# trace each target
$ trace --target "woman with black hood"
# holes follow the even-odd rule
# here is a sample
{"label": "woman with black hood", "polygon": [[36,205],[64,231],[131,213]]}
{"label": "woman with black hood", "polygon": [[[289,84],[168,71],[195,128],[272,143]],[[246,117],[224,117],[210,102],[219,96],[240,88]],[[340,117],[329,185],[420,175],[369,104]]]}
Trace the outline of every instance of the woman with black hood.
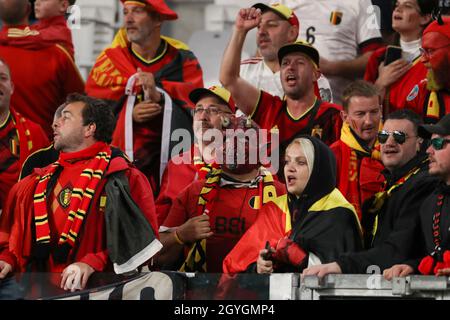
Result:
{"label": "woman with black hood", "polygon": [[284,172],[288,194],[279,197],[262,208],[255,222],[247,231],[233,249],[224,260],[223,268],[225,273],[234,273],[255,270],[259,273],[284,272],[299,272],[309,264],[324,263],[334,260],[340,253],[360,250],[362,246],[360,225],[354,208],[344,197],[336,187],[336,161],[332,152],[325,144],[315,137],[301,135],[292,141],[286,149]]}

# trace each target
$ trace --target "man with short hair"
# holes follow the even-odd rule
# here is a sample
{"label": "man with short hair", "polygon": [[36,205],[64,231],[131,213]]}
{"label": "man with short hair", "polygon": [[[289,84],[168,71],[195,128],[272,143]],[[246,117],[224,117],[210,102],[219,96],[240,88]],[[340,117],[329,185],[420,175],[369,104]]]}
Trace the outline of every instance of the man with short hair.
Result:
{"label": "man with short hair", "polygon": [[399,276],[405,276],[417,271],[425,275],[450,276],[450,247],[448,242],[450,222],[449,216],[450,208],[450,114],[446,114],[436,125],[424,125],[420,128],[419,133],[423,138],[431,138],[431,143],[427,150],[429,157],[429,174],[438,177],[440,182],[436,189],[424,200],[419,212],[420,216],[420,235],[410,240],[423,244],[419,258],[406,263],[394,266],[384,272],[384,276],[388,279]]}
{"label": "man with short hair", "polygon": [[[257,3],[251,7],[258,8],[262,11],[261,21],[257,28],[256,38],[259,56],[242,61],[240,71],[240,76],[254,86],[271,94],[283,98],[284,94],[280,78],[280,67],[277,54],[279,49],[285,45],[294,42],[298,37],[300,26],[299,20],[293,11],[287,7],[279,3],[275,3],[268,5],[261,3]],[[327,79],[321,74],[315,86],[316,95],[326,102],[331,102],[332,98],[331,89]]]}
{"label": "man with short hair", "polygon": [[161,189],[155,203],[159,226],[163,223],[168,214],[173,203],[176,198],[182,190],[195,180],[200,180],[205,179],[210,170],[218,167],[215,158],[214,141],[206,134],[208,130],[216,129],[221,130],[223,123],[229,120],[230,116],[235,112],[236,108],[229,92],[229,91],[219,86],[212,86],[208,88],[198,88],[193,90],[189,95],[190,99],[195,105],[193,112],[193,128],[195,141],[191,149],[178,156],[173,157],[169,162],[162,177]]}
{"label": "man with short hair", "polygon": [[122,157],[116,155],[109,145],[114,127],[115,119],[109,106],[102,101],[75,94],[68,97],[61,116],[54,125],[54,148],[61,152],[57,161],[42,169],[38,169],[13,187],[4,211],[0,219],[0,278],[3,278],[13,271],[61,272],[62,279],[57,284],[63,289],[72,291],[84,288],[92,272],[114,271],[118,274],[131,272],[142,265],[161,249],[161,245],[157,239],[158,233],[152,192],[146,177]]}
{"label": "man with short hair", "polygon": [[314,83],[319,77],[318,65],[319,61],[319,53],[313,46],[300,42],[293,43],[281,47],[278,53],[278,60],[280,64],[280,77],[285,96],[285,101],[258,89],[243,79],[239,74],[240,57],[244,40],[248,31],[261,23],[261,10],[253,7],[240,10],[237,17],[231,39],[223,57],[220,74],[220,81],[230,92],[236,104],[243,113],[251,116],[254,121],[264,129],[279,131],[280,142],[282,145],[288,143],[296,134],[308,134],[316,136],[329,145],[339,138],[342,121],[339,114],[342,107],[322,101],[316,97],[314,90]]}
{"label": "man with short hair", "polygon": [[12,187],[18,180],[22,165],[31,153],[41,148],[48,146],[49,142],[45,133],[39,125],[24,117],[11,106],[11,100],[14,90],[14,85],[11,79],[11,74],[8,66],[4,61],[0,59],[0,182],[0,213],[4,206],[9,192]]}
{"label": "man with short hair", "polygon": [[112,144],[124,150],[130,159],[135,161],[136,166],[147,176],[155,193],[159,190],[160,176],[168,159],[172,145],[170,140],[171,132],[178,128],[191,129],[191,119],[189,115],[190,103],[188,95],[192,89],[203,86],[202,71],[196,58],[186,45],[177,40],[161,36],[161,27],[165,21],[178,19],[177,14],[167,6],[164,0],[140,0],[134,1],[120,0],[123,5],[124,28],[120,30],[111,47],[104,50],[97,59],[89,75],[86,85],[86,92],[98,98],[114,100],[117,104],[118,121],[113,136]]}
{"label": "man with short hair", "polygon": [[418,254],[420,246],[414,237],[417,235],[418,219],[418,210],[423,201],[429,196],[436,184],[436,179],[430,177],[427,171],[427,157],[421,151],[422,138],[418,137],[418,127],[422,121],[419,116],[410,110],[402,109],[390,114],[378,136],[381,147],[381,159],[386,169],[383,173],[386,178],[383,190],[365,202],[362,207],[365,244],[367,251],[355,253],[342,254],[335,262],[323,265],[314,266],[305,270],[303,275],[316,275],[320,277],[332,273],[343,273],[362,274],[368,272],[368,267],[377,267],[381,271]]}
{"label": "man with short hair", "polygon": [[424,118],[425,123],[436,123],[440,119],[450,112],[450,75],[448,71],[450,70],[450,17],[439,17],[437,21],[434,21],[424,30],[422,38],[422,61],[428,70],[427,79],[423,80],[417,84],[414,92],[408,96],[406,107],[414,110]]}
{"label": "man with short hair", "polygon": [[283,4],[293,9],[302,22],[300,38],[305,40],[319,51],[321,56],[320,69],[330,82],[333,95],[334,102],[340,104],[343,91],[350,82],[362,78],[369,58],[373,51],[381,47],[382,42],[378,12],[377,8],[372,6],[372,0],[278,0]]}
{"label": "man with short hair", "polygon": [[17,111],[27,118],[40,125],[44,130],[49,138],[53,135],[51,125],[55,111],[65,100],[67,95],[75,92],[82,93],[84,89],[84,82],[69,52],[63,46],[36,41],[33,50],[24,45],[28,41],[16,41],[20,38],[29,38],[33,32],[29,27],[28,17],[31,11],[29,0],[0,0],[0,18],[3,23],[2,31],[8,34],[6,41],[0,44],[0,58],[10,66],[12,80],[15,86],[15,93],[11,99],[11,103]]}
{"label": "man with short hair", "polygon": [[378,91],[375,86],[367,82],[361,80],[350,84],[344,91],[343,98],[343,111],[341,111],[342,117],[344,122],[341,131],[340,140],[330,146],[336,158],[337,164],[337,187],[355,208],[359,218],[361,221],[361,206],[364,201],[372,196],[381,189],[384,178],[381,173],[384,168],[380,160],[379,144],[377,142],[377,136],[381,121],[382,111]]}

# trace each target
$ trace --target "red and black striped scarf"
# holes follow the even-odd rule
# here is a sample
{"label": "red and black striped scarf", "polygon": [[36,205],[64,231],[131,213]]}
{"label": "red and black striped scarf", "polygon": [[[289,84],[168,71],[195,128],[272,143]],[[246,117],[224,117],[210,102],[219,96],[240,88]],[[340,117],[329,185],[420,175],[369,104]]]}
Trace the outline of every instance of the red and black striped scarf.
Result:
{"label": "red and black striped scarf", "polygon": [[36,250],[37,258],[44,258],[48,257],[50,246],[50,229],[48,221],[47,187],[50,180],[58,168],[63,167],[72,160],[85,159],[94,158],[87,165],[75,183],[71,194],[68,217],[58,241],[58,247],[55,252],[54,259],[59,262],[65,262],[70,251],[74,246],[95,191],[106,170],[111,158],[111,149],[106,143],[98,142],[92,146],[79,152],[71,153],[61,153],[57,162],[53,163],[46,174],[40,177],[34,195],[34,217],[36,236]]}

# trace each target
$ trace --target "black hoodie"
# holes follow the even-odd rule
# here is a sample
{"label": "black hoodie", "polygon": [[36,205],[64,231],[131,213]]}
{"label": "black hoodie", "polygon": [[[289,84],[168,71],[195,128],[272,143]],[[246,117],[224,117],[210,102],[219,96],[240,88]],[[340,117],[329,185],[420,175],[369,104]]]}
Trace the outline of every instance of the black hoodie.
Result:
{"label": "black hoodie", "polygon": [[[255,271],[255,263],[260,249],[264,248],[267,240],[274,248],[278,241],[287,236],[298,244],[307,253],[313,253],[324,263],[334,261],[341,253],[356,251],[362,248],[358,218],[353,207],[335,187],[336,183],[336,161],[330,148],[318,139],[310,136],[298,136],[310,140],[314,147],[314,159],[313,170],[310,178],[301,197],[297,199],[294,195],[284,195],[263,206],[255,223],[250,227],[224,261],[224,272],[230,272]],[[276,272],[299,272],[308,262],[307,256],[300,266],[283,265],[278,267]]]}
{"label": "black hoodie", "polygon": [[288,195],[289,210],[292,218],[292,231],[290,238],[300,245],[305,251],[314,253],[323,263],[334,261],[341,253],[362,250],[362,244],[358,219],[353,208],[336,188],[336,159],[330,148],[317,138],[309,136],[299,136],[299,138],[305,138],[311,141],[314,147],[314,161],[313,170],[302,194],[299,198],[292,194]]}

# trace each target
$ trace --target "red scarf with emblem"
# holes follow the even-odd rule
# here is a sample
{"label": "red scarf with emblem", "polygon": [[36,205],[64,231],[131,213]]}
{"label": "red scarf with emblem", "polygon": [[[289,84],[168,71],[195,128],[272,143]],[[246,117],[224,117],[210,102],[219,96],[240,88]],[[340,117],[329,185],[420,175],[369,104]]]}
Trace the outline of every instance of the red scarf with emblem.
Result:
{"label": "red scarf with emblem", "polygon": [[36,258],[47,259],[50,251],[50,230],[48,219],[47,187],[50,180],[57,170],[69,163],[86,159],[93,158],[85,168],[73,187],[70,200],[69,213],[63,231],[60,236],[58,243],[58,247],[54,253],[55,260],[59,262],[65,262],[71,249],[74,247],[82,225],[97,187],[102,178],[111,159],[111,149],[105,142],[98,142],[88,148],[78,152],[68,153],[61,153],[57,162],[53,163],[45,175],[41,176],[34,193],[34,219],[36,234]]}

